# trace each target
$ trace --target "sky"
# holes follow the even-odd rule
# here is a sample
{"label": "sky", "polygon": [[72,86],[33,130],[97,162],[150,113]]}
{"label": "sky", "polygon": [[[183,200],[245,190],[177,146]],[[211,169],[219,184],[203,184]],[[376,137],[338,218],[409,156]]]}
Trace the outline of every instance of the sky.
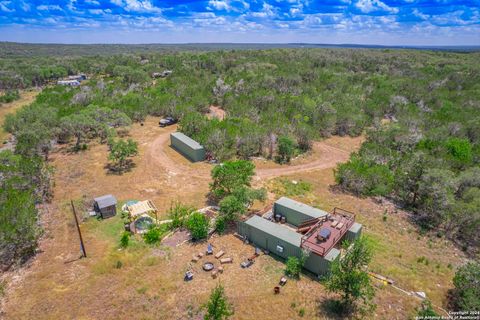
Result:
{"label": "sky", "polygon": [[450,45],[480,45],[480,0],[251,0],[52,0],[48,1],[30,0],[0,0],[0,41],[59,43],[290,43],[366,44],[427,46]]}

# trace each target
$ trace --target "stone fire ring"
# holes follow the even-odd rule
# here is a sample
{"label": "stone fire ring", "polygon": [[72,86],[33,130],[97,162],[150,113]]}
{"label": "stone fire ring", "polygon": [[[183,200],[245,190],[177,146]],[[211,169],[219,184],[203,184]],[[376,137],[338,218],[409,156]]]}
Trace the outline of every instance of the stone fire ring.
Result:
{"label": "stone fire ring", "polygon": [[206,271],[210,271],[214,269],[214,264],[210,262],[207,262],[203,264],[203,270]]}

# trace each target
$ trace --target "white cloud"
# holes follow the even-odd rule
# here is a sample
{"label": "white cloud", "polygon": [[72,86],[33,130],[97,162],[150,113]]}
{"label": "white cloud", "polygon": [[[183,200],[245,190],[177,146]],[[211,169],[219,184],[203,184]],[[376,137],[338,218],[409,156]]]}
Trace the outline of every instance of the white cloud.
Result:
{"label": "white cloud", "polygon": [[123,5],[123,1],[121,0],[110,0],[111,3],[117,5],[117,6],[121,6]]}
{"label": "white cloud", "polygon": [[421,12],[416,8],[415,8],[412,13],[415,16],[423,20],[427,20],[429,17],[429,16]]}
{"label": "white cloud", "polygon": [[28,3],[22,1],[21,6],[21,8],[24,9],[22,10],[26,12],[30,11],[31,7]]}
{"label": "white cloud", "polygon": [[208,2],[208,6],[217,10],[230,10],[230,6],[229,5],[226,1],[215,0],[211,0]]}
{"label": "white cloud", "polygon": [[89,9],[91,10],[87,10],[92,14],[98,15],[102,15],[106,13],[103,10],[99,9]]}
{"label": "white cloud", "polygon": [[126,4],[124,8],[126,11],[137,12],[161,12],[161,9],[152,5],[151,1],[149,0],[125,0]]}
{"label": "white cloud", "polygon": [[398,8],[392,7],[390,7],[381,1],[379,0],[360,0],[354,5],[364,13],[368,13],[376,11],[385,11],[391,13],[397,13],[399,12]]}
{"label": "white cloud", "polygon": [[274,11],[274,7],[271,5],[265,2],[263,4],[262,11],[257,12],[253,12],[250,14],[254,17],[264,18],[268,17],[272,17],[276,16],[275,12]]}
{"label": "white cloud", "polygon": [[9,6],[11,3],[11,1],[0,1],[0,11],[6,12],[10,13],[16,11],[13,9],[9,8]]}
{"label": "white cloud", "polygon": [[85,4],[86,3],[93,5],[99,6],[100,5],[99,1],[95,0],[85,0]]}
{"label": "white cloud", "polygon": [[62,11],[61,7],[57,5],[41,5],[36,7],[38,11]]}

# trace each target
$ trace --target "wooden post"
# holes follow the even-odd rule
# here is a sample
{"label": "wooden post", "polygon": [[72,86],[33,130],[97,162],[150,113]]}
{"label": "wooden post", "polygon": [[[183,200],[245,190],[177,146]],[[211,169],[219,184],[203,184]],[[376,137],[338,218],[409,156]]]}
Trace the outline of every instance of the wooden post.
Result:
{"label": "wooden post", "polygon": [[87,256],[81,232],[79,225],[78,220],[76,213],[75,206],[74,208],[73,200],[71,200],[72,211],[73,213],[76,226],[79,236],[80,242],[80,246],[84,257],[86,258]]}

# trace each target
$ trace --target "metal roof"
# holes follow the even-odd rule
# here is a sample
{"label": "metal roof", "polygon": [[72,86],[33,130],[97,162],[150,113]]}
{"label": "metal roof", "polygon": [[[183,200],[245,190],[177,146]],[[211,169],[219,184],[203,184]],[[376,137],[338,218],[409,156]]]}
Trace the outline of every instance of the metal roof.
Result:
{"label": "metal roof", "polygon": [[180,132],[175,132],[170,134],[172,136],[183,142],[185,144],[192,149],[195,150],[203,149],[203,146],[202,146],[197,142],[184,134]]}
{"label": "metal roof", "polygon": [[340,251],[338,249],[334,248],[332,248],[323,258],[329,261],[333,261],[340,255]]}
{"label": "metal roof", "polygon": [[280,239],[295,246],[300,247],[302,235],[286,227],[272,222],[258,216],[254,215],[244,223]]}
{"label": "metal roof", "polygon": [[110,194],[99,197],[93,199],[97,204],[100,209],[103,208],[118,204],[116,198],[112,195]]}
{"label": "metal roof", "polygon": [[362,225],[360,224],[355,222],[349,229],[349,231],[350,231],[354,233],[358,233],[359,231],[362,227]]}
{"label": "metal roof", "polygon": [[282,197],[275,202],[278,203],[278,204],[291,209],[298,212],[308,216],[311,216],[313,218],[319,218],[328,215],[328,213],[324,211],[307,205],[286,197]]}

